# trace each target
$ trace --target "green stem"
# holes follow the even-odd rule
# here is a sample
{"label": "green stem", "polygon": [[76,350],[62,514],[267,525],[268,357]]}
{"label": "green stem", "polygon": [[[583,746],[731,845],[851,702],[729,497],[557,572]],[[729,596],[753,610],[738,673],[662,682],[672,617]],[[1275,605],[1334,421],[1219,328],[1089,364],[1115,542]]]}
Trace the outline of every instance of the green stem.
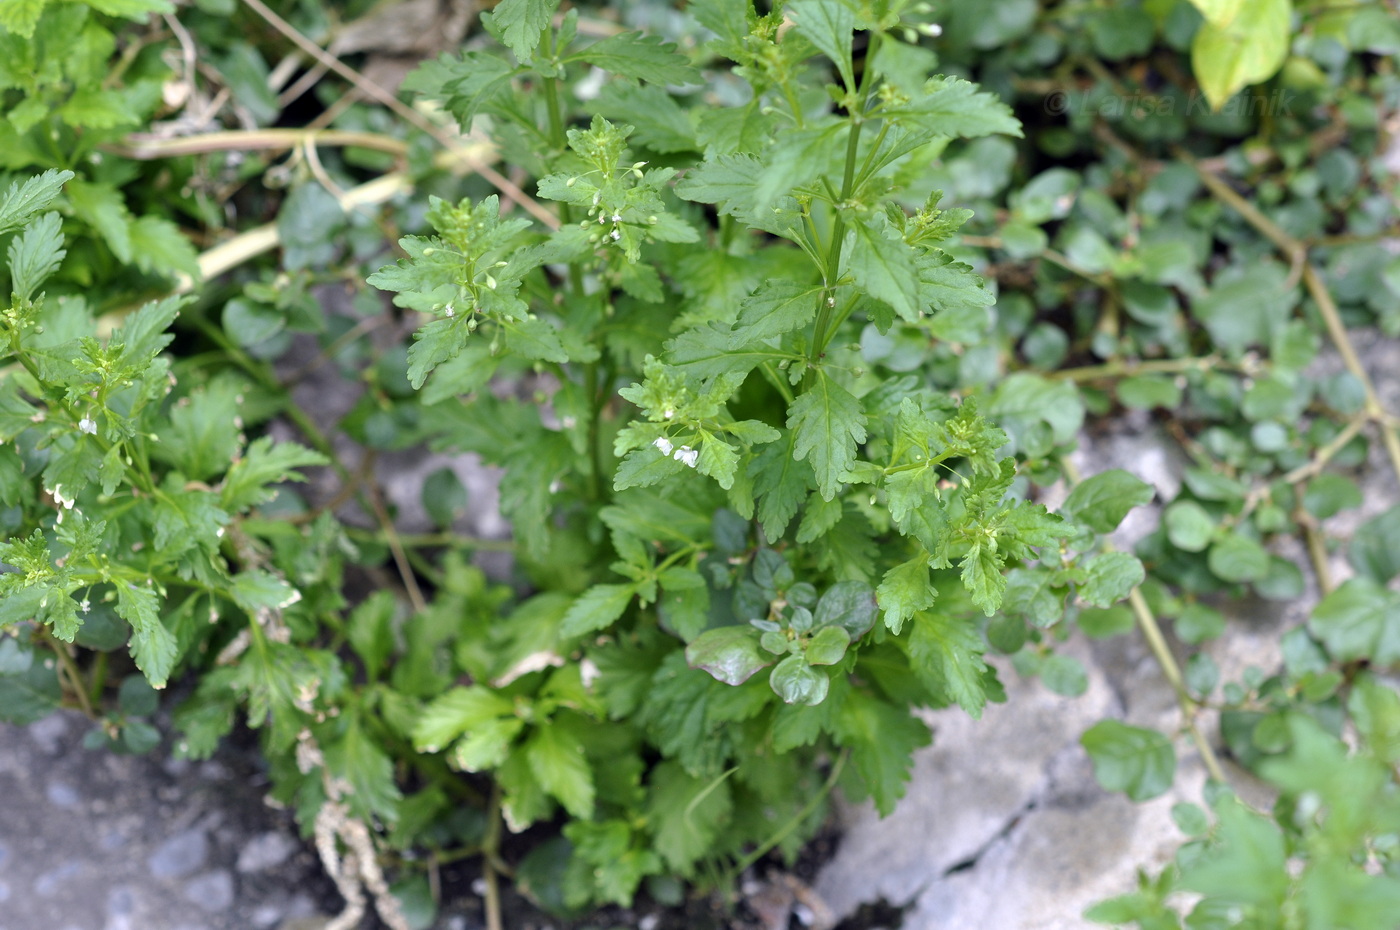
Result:
{"label": "green stem", "polygon": [[835,786],[851,751],[847,748],[837,758],[828,777],[822,786],[795,815],[774,833],[771,837],[732,867],[727,883],[731,885],[738,876],[779,844],[794,830],[798,828],[826,798]]}
{"label": "green stem", "polygon": [[809,361],[814,365],[819,362],[831,337],[830,327],[831,317],[834,307],[834,290],[837,283],[846,229],[842,205],[851,195],[854,182],[863,117],[853,114],[848,136],[840,202],[834,204],[835,218],[823,275],[825,288],[818,294],[818,308],[812,343],[809,352]]}
{"label": "green stem", "polygon": [[[595,361],[585,363],[583,372],[585,393],[589,400],[589,421],[587,425],[587,438],[591,467],[588,477],[589,495],[593,501],[603,502],[608,494],[608,486],[603,480],[605,465],[604,455],[600,443],[601,417],[608,400],[607,385],[600,376],[600,363]],[[557,78],[544,78],[544,92],[551,144],[561,155],[567,146],[567,132],[564,124],[559,83]],[[575,300],[581,303],[587,298],[582,269],[577,263],[571,263],[568,267],[570,289]],[[560,204],[561,221],[567,225],[575,222],[575,214],[570,204]],[[549,36],[547,44],[554,40]]]}

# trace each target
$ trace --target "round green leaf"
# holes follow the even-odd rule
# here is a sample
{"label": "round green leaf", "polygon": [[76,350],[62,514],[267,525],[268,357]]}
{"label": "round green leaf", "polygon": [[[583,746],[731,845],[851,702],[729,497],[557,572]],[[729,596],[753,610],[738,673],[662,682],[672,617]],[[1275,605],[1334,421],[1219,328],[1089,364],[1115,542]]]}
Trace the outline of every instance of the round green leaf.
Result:
{"label": "round green leaf", "polygon": [[1134,618],[1129,608],[1120,605],[1106,608],[1085,608],[1080,611],[1077,622],[1080,629],[1091,638],[1106,638],[1129,632],[1134,628]]}
{"label": "round green leaf", "polygon": [[1354,481],[1340,475],[1324,473],[1310,481],[1303,495],[1303,506],[1313,516],[1318,519],[1326,519],[1343,510],[1359,506],[1362,502],[1362,495]]}
{"label": "round green leaf", "polygon": [[1174,822],[1185,835],[1195,837],[1204,835],[1209,829],[1209,818],[1203,809],[1197,805],[1187,802],[1179,802],[1171,808],[1171,815]]}
{"label": "round green leaf", "polygon": [[1133,801],[1144,801],[1163,794],[1172,784],[1176,766],[1175,753],[1169,740],[1159,731],[1131,726],[1116,720],[1104,720],[1084,733],[1080,741],[1093,761],[1096,780],[1108,791],[1124,791]]}
{"label": "round green leaf", "polygon": [[1234,532],[1212,546],[1208,558],[1209,569],[1218,577],[1228,582],[1247,582],[1261,579],[1267,575],[1270,569],[1270,555],[1259,542]]}
{"label": "round green leaf", "polygon": [[225,307],[223,315],[223,327],[227,334],[237,343],[245,348],[264,342],[281,332],[286,322],[282,312],[274,308],[242,298],[233,298]]}
{"label": "round green leaf", "polygon": [[829,678],[825,672],[814,669],[802,656],[792,655],[780,662],[773,670],[770,676],[770,685],[774,691],[786,704],[819,705],[825,698],[829,689]]}
{"label": "round green leaf", "polygon": [[874,589],[862,582],[844,581],[832,586],[821,598],[816,607],[814,618],[814,627],[819,629],[831,625],[838,625],[844,628],[852,641],[856,641],[872,628],[878,613],[878,606]]}
{"label": "round green leaf", "polygon": [[1117,384],[1118,399],[1124,406],[1133,409],[1150,409],[1156,407],[1174,409],[1181,401],[1181,391],[1174,379],[1162,376],[1143,375],[1125,378]]}
{"label": "round green leaf", "polygon": [[1175,621],[1174,628],[1177,637],[1188,644],[1196,644],[1221,635],[1225,628],[1225,618],[1219,611],[1199,603],[1193,603],[1185,607]]}
{"label": "round green leaf", "polygon": [[808,662],[813,665],[832,665],[841,660],[845,653],[850,641],[849,635],[843,627],[830,626],[822,629],[808,641],[805,653]]}
{"label": "round green leaf", "polygon": [[1046,686],[1055,693],[1067,697],[1078,697],[1088,690],[1088,677],[1082,664],[1073,656],[1057,653],[1047,657],[1042,663],[1040,670],[1041,677]]}
{"label": "round green leaf", "polygon": [[1208,546],[1215,529],[1215,522],[1200,504],[1191,500],[1177,500],[1166,509],[1163,518],[1168,538],[1174,546],[1188,552],[1201,552]]}
{"label": "round green leaf", "polygon": [[142,674],[128,676],[123,680],[118,693],[118,705],[122,713],[129,716],[148,716],[156,711],[159,703],[159,696]]}
{"label": "round green leaf", "polygon": [[459,516],[465,513],[468,505],[467,491],[454,471],[449,468],[442,468],[427,476],[421,491],[421,499],[428,516],[439,529],[445,529],[451,526]]}
{"label": "round green leaf", "polygon": [[749,625],[733,625],[705,631],[688,645],[685,653],[687,662],[691,667],[702,669],[721,682],[731,685],[740,685],[756,672],[772,663],[772,657],[760,649],[760,634]]}

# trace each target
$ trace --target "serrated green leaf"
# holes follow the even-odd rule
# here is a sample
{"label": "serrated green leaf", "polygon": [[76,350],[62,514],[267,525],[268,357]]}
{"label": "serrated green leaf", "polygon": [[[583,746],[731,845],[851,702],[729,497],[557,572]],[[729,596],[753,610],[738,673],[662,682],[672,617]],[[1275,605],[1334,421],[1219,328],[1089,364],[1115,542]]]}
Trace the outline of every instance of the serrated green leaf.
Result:
{"label": "serrated green leaf", "polygon": [[36,177],[32,177],[22,182],[16,180],[10,184],[0,202],[0,235],[22,228],[34,216],[47,208],[63,190],[64,185],[75,178],[73,171],[49,169]]}
{"label": "serrated green leaf", "polygon": [[917,556],[888,570],[876,591],[877,600],[884,613],[884,623],[893,634],[899,634],[905,622],[917,612],[933,606],[936,594],[930,580],[927,554],[921,551]]}
{"label": "serrated green leaf", "polygon": [[937,137],[954,137],[971,138],[997,133],[1020,137],[1022,133],[1020,124],[1006,105],[990,93],[982,92],[977,85],[960,78],[943,76],[931,79],[903,106],[886,110],[883,115],[922,131],[931,139]]}
{"label": "serrated green leaf", "polygon": [[482,686],[454,688],[434,700],[423,709],[414,728],[412,736],[415,747],[420,751],[432,753],[442,750],[463,734],[485,725],[496,718],[512,715],[514,707],[508,699]]}
{"label": "serrated green leaf", "polygon": [[1115,530],[1130,510],[1150,502],[1155,494],[1152,486],[1122,469],[1113,469],[1087,478],[1074,488],[1061,509],[1064,515],[1082,524],[1096,533],[1109,533]]}
{"label": "serrated green leaf", "polygon": [[493,29],[522,63],[531,60],[559,4],[559,0],[501,0],[489,14]]}
{"label": "serrated green leaf", "polygon": [[220,499],[222,509],[231,514],[237,514],[248,508],[270,500],[275,494],[275,489],[267,486],[278,482],[306,480],[294,470],[302,467],[327,464],[327,460],[320,454],[293,443],[274,443],[270,437],[262,437],[251,444],[243,457],[235,461],[229,469],[221,490]]}
{"label": "serrated green leaf", "polygon": [[658,872],[662,864],[659,856],[645,845],[624,821],[613,819],[600,822],[574,821],[564,828],[565,835],[574,845],[575,853],[582,861],[600,900],[608,901],[627,907],[631,906],[635,893],[643,877]]}
{"label": "serrated green leaf", "polygon": [[150,13],[163,14],[176,12],[174,5],[166,0],[85,0],[86,5],[107,15],[133,20],[145,20]]}
{"label": "serrated green leaf", "polygon": [[842,702],[835,724],[834,737],[838,745],[851,749],[851,760],[867,793],[873,798],[877,810],[883,816],[888,816],[904,793],[913,761],[913,751],[929,744],[931,737],[928,727],[900,707],[895,706],[868,692],[853,689]]}
{"label": "serrated green leaf", "polygon": [[556,330],[548,323],[540,319],[517,320],[503,321],[507,336],[507,344],[511,350],[528,359],[537,359],[561,364],[569,361],[569,356],[564,347]]}
{"label": "serrated green leaf", "polygon": [[858,445],[866,440],[866,418],[859,401],[824,372],[820,372],[812,385],[795,399],[789,409],[787,427],[793,430],[794,439],[793,454],[798,460],[810,460],[820,493],[827,501],[834,497],[844,475],[854,464]]}
{"label": "serrated green leaf", "polygon": [[796,29],[824,55],[834,63],[847,89],[854,90],[856,86],[852,58],[852,37],[855,26],[855,13],[841,0],[792,0],[784,6],[786,11],[796,16]]}
{"label": "serrated green leaf", "polygon": [[282,610],[298,602],[301,597],[300,592],[285,580],[263,569],[249,569],[234,576],[230,592],[234,601],[252,616],[261,610]]}
{"label": "serrated green leaf", "polygon": [[1104,720],[1084,733],[1080,741],[1094,762],[1095,778],[1108,791],[1124,791],[1132,801],[1144,801],[1159,796],[1170,788],[1175,775],[1176,757],[1170,741],[1158,731],[1128,725],[1116,720]]}
{"label": "serrated green leaf", "polygon": [[394,630],[395,599],[391,591],[376,591],[353,609],[346,621],[346,632],[349,643],[364,664],[369,681],[376,681],[395,648]]}
{"label": "serrated green leaf", "polygon": [[786,442],[776,442],[769,445],[758,454],[750,468],[754,483],[753,488],[758,501],[757,514],[765,536],[772,543],[781,538],[797,509],[808,496],[812,481],[812,468],[809,462],[795,458],[795,434],[789,431]]}
{"label": "serrated green leaf", "polygon": [[1273,920],[1282,907],[1290,885],[1283,834],[1277,823],[1249,808],[1234,795],[1227,793],[1214,805],[1218,822],[1215,833],[1216,842],[1182,868],[1181,883],[1183,888],[1218,898],[1225,904],[1245,904],[1260,908],[1256,913],[1266,920]]}
{"label": "serrated green leaf", "polygon": [[960,577],[974,604],[989,617],[1000,608],[1006,587],[1006,580],[1003,574],[1003,561],[1005,556],[986,542],[979,540],[972,545],[960,563]]}
{"label": "serrated green leaf", "polygon": [[214,378],[203,389],[197,389],[170,409],[170,428],[162,433],[161,442],[153,447],[153,454],[162,460],[173,464],[187,479],[206,482],[227,470],[237,451],[239,442],[239,402],[245,386],[239,379],[224,376]]}
{"label": "serrated green leaf", "polygon": [[708,854],[727,826],[732,810],[731,792],[724,778],[703,780],[693,777],[672,760],[657,765],[650,775],[647,803],[647,811],[656,849],[669,868],[682,875],[691,875],[693,865]]}
{"label": "serrated green leaf", "polygon": [[677,196],[690,201],[719,205],[721,214],[744,217],[751,211],[755,196],[757,180],[762,170],[762,163],[757,156],[748,154],[718,155],[687,171],[685,175],[675,186]]}
{"label": "serrated green leaf", "polygon": [[872,220],[855,224],[847,267],[858,287],[870,296],[887,303],[905,322],[918,323],[922,315],[921,291],[915,250],[901,239],[891,239],[885,233],[890,224],[883,214],[875,214]]}
{"label": "serrated green leaf", "polygon": [[164,689],[179,651],[175,637],[164,625],[159,617],[157,599],[153,589],[126,583],[116,584],[117,598],[115,612],[132,626],[130,649],[134,661],[155,689]]}
{"label": "serrated green leaf", "polygon": [[170,276],[179,273],[198,283],[201,274],[198,253],[189,239],[176,224],[164,218],[152,216],[143,216],[135,218],[128,228],[134,262],[138,268],[147,273]]}
{"label": "serrated green leaf", "polygon": [[1145,579],[1145,570],[1141,562],[1129,553],[1119,552],[1109,552],[1094,556],[1084,565],[1087,575],[1079,590],[1079,596],[1089,604],[1106,609],[1127,597],[1133,589]]}
{"label": "serrated green leaf", "polygon": [[649,84],[638,85],[622,82],[608,82],[592,102],[592,106],[604,117],[635,126],[628,142],[661,153],[671,153],[698,150],[698,145],[690,115],[664,88]]}
{"label": "serrated green leaf", "polygon": [[794,358],[793,354],[769,348],[758,342],[739,347],[733,347],[730,329],[714,322],[682,333],[666,345],[668,362],[690,378],[707,379],[728,375],[735,376],[746,373],[766,361],[780,361]]}
{"label": "serrated green leaf", "polygon": [[684,56],[677,52],[676,45],[659,37],[638,32],[628,32],[606,37],[572,56],[571,60],[581,60],[613,74],[657,84],[687,85],[700,83],[701,75]]}
{"label": "serrated green leaf", "polygon": [[[67,187],[66,194],[74,215],[95,229],[112,252],[123,263],[131,263],[133,256],[130,229],[131,218],[124,199],[115,187],[109,184],[98,184],[80,180],[72,180]],[[0,206],[0,215],[4,214],[4,208]]]}
{"label": "serrated green leaf", "polygon": [[561,635],[568,637],[576,636],[606,628],[622,616],[636,592],[636,586],[623,584],[599,584],[590,588],[576,599],[563,618],[560,630]]}
{"label": "serrated green leaf", "polygon": [[325,744],[323,750],[327,770],[333,776],[343,780],[352,788],[347,794],[351,810],[358,816],[365,818],[377,818],[390,823],[397,819],[398,804],[402,797],[394,778],[394,765],[388,754],[378,745],[367,731],[361,719],[362,711],[349,714],[349,722],[340,738]]}
{"label": "serrated green leaf", "polygon": [[730,337],[730,346],[736,349],[804,327],[815,318],[817,307],[817,298],[823,289],[819,286],[806,286],[778,280],[768,280],[741,302],[738,318]]}
{"label": "serrated green leaf", "polygon": [[525,744],[525,751],[535,777],[546,792],[554,796],[573,817],[587,819],[593,815],[595,792],[593,776],[582,744],[573,732],[556,722],[538,728]]}
{"label": "serrated green leaf", "polygon": [[8,262],[12,281],[11,288],[21,301],[31,300],[45,280],[55,272],[67,253],[62,247],[64,242],[59,214],[50,212],[27,224],[22,235],[11,241],[8,251]]}
{"label": "serrated green leaf", "polygon": [[755,215],[768,210],[782,197],[786,196],[795,188],[807,185],[815,185],[819,178],[831,168],[835,152],[841,148],[837,144],[843,132],[854,131],[847,121],[832,118],[817,125],[799,129],[789,128],[777,136],[762,156],[762,166],[752,187],[751,209]]}
{"label": "serrated green leaf", "polygon": [[974,719],[979,719],[988,699],[984,678],[987,668],[983,658],[985,647],[981,636],[969,621],[941,615],[935,612],[919,612],[914,615],[912,628],[906,648],[916,673],[935,692],[955,702]]}
{"label": "serrated green leaf", "polygon": [[0,5],[0,26],[22,39],[31,39],[48,0],[8,0]]}

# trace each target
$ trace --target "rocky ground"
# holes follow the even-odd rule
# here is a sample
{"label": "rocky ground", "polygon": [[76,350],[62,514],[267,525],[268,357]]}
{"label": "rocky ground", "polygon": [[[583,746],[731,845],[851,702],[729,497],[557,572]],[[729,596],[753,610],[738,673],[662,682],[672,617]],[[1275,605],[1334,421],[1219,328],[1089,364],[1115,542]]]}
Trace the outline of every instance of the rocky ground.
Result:
{"label": "rocky ground", "polygon": [[[1178,718],[1173,696],[1140,638],[1069,644],[1088,672],[1088,692],[1076,699],[1063,698],[1002,668],[1010,699],[975,722],[956,709],[929,715],[936,741],[919,756],[907,797],[893,817],[880,821],[869,808],[844,808],[840,845],[812,883],[751,884],[749,910],[771,929],[806,923],[913,930],[1069,930],[1091,926],[1079,916],[1091,902],[1131,889],[1136,869],[1160,867],[1182,841],[1168,814],[1178,800],[1199,801],[1205,773],[1189,747],[1182,744],[1178,783],[1169,795],[1139,806],[1099,790],[1077,738],[1105,716],[1170,729]],[[191,764],[86,751],[82,718],[61,713],[24,728],[0,725],[0,930],[314,930],[339,908],[335,893],[286,814],[263,802],[264,783],[252,745],[230,745],[210,762]],[[1083,438],[1079,463],[1084,473],[1127,467],[1169,495],[1181,473],[1172,442],[1146,419]],[[1251,664],[1270,669],[1277,663],[1278,633],[1303,621],[1316,595],[1311,592],[1295,603],[1258,602],[1232,605],[1229,632],[1211,647],[1227,681]],[[1341,515],[1327,529],[1341,534],[1400,499],[1400,489],[1376,448],[1361,512]],[[1400,409],[1400,342],[1365,339],[1367,363],[1392,409]],[[478,905],[468,900],[445,910],[433,930],[476,930]],[[1122,531],[1132,536],[1152,530],[1157,515],[1146,510]],[[448,462],[489,493],[489,477],[461,462]],[[408,478],[388,490],[411,510]],[[623,919],[643,928],[659,926],[654,916]],[[546,922],[522,918],[514,925],[542,927]],[[1334,574],[1345,578],[1345,564],[1338,558]],[[420,469],[428,466],[421,457],[405,461]]]}

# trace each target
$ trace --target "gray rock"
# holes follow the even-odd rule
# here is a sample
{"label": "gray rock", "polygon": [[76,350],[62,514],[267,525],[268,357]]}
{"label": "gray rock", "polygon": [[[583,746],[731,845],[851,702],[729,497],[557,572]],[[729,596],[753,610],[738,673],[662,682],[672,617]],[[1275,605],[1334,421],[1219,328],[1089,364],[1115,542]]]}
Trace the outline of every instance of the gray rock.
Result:
{"label": "gray rock", "polygon": [[148,867],[154,877],[162,879],[177,879],[192,875],[203,867],[208,858],[209,846],[207,834],[202,828],[192,828],[183,831],[164,841],[148,859]]}
{"label": "gray rock", "polygon": [[164,766],[158,757],[119,757],[82,748],[81,734],[91,725],[77,713],[65,712],[29,728],[0,724],[0,796],[6,799],[0,827],[0,930],[76,927],[91,930],[269,930],[288,917],[338,911],[339,902],[313,857],[278,852],[279,866],[234,879],[239,853],[257,838],[265,850],[301,848],[287,816],[266,806],[253,747],[227,747],[216,756],[217,765]]}
{"label": "gray rock", "polygon": [[[895,816],[881,820],[868,805],[847,811],[846,830],[837,853],[819,875],[814,889],[838,915],[847,915],[863,903],[881,900],[901,906],[915,899],[923,889],[950,870],[973,861],[1038,801],[1051,783],[1051,763],[1093,723],[1114,710],[1118,704],[1101,671],[1086,661],[1090,680],[1088,692],[1077,700],[1056,696],[1037,682],[1024,681],[1008,668],[1000,674],[1009,694],[1006,705],[989,705],[978,722],[956,707],[928,715],[935,733],[933,745],[917,755],[912,780]],[[1087,653],[1080,645],[1066,649],[1085,661]]]}
{"label": "gray rock", "polygon": [[245,874],[265,871],[280,865],[296,852],[298,844],[283,832],[269,831],[258,835],[249,840],[240,852],[236,864],[237,871]]}
{"label": "gray rock", "polygon": [[46,789],[46,795],[50,802],[60,807],[69,808],[77,807],[81,802],[81,798],[75,789],[67,783],[59,781],[55,781],[50,783]]}
{"label": "gray rock", "polygon": [[184,898],[209,913],[222,913],[234,902],[234,882],[231,872],[221,869],[197,876],[186,883],[183,892]]}

